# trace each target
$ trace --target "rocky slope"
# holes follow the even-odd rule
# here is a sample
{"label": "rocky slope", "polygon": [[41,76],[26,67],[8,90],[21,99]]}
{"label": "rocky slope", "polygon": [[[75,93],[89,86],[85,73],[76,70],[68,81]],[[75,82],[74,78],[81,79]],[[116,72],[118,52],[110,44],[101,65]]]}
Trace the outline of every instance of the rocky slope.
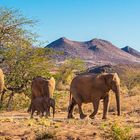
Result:
{"label": "rocky slope", "polygon": [[136,57],[140,58],[140,52],[139,52],[136,50],[128,46],[127,46],[123,48],[122,49],[122,50]]}
{"label": "rocky slope", "polygon": [[106,64],[125,64],[136,63],[140,63],[140,58],[138,58],[129,54],[118,48],[114,45],[111,43],[105,40],[100,39],[96,39],[96,38],[89,41],[81,42],[76,41],[72,41],[64,37],[53,42],[46,46],[46,47],[54,49],[56,51],[64,52],[61,55],[55,54],[53,57],[59,61],[63,61],[68,58],[79,58],[83,60],[88,64],[91,66],[94,65],[101,64],[99,65]]}

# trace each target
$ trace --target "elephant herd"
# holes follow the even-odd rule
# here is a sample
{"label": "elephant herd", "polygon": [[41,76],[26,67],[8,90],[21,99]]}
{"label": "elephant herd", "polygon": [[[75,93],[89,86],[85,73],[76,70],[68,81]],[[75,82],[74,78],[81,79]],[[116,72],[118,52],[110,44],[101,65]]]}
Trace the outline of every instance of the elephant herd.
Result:
{"label": "elephant herd", "polygon": [[[89,117],[92,119],[94,118],[98,111],[100,100],[103,100],[103,115],[102,119],[106,119],[107,117],[108,106],[109,100],[109,91],[112,90],[115,94],[116,99],[117,111],[118,117],[121,113],[120,106],[120,81],[119,76],[115,73],[103,73],[98,75],[94,74],[84,74],[76,76],[72,81],[70,87],[70,96],[68,110],[68,118],[73,118],[73,111],[75,106],[78,105],[79,113],[81,119],[83,119],[87,116],[83,113],[82,107],[82,103],[92,103],[93,105],[93,110],[94,110]],[[54,118],[55,110],[55,98],[54,100],[53,95],[55,88],[55,79],[52,77],[47,79],[39,76],[34,78],[33,78],[31,86],[31,102],[29,107],[27,111],[31,113],[31,117],[33,117],[35,111],[36,111],[38,115],[45,116],[43,115],[50,116],[50,106],[53,110],[53,116]],[[4,75],[1,69],[0,70],[0,92],[2,92],[4,87]]]}

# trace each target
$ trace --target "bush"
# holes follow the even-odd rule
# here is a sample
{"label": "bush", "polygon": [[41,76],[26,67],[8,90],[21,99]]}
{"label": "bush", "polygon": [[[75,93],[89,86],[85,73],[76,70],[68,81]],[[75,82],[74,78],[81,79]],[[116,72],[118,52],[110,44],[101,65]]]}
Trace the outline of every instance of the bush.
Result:
{"label": "bush", "polygon": [[131,133],[131,127],[127,126],[121,126],[117,123],[113,123],[115,124],[112,124],[110,132],[111,132],[111,135],[114,140],[130,140],[131,138],[130,131]]}
{"label": "bush", "polygon": [[70,85],[71,82],[74,77],[76,72],[78,72],[83,71],[85,67],[84,68],[85,64],[82,60],[78,59],[69,59],[67,60],[62,64],[59,66],[58,72],[55,76],[57,83],[56,82],[56,87],[59,91],[59,89],[61,90],[65,89],[66,84],[67,85]]}
{"label": "bush", "polygon": [[25,94],[15,94],[15,95],[13,99],[12,109],[14,110],[27,109],[30,103],[30,100],[28,96],[25,96]]}
{"label": "bush", "polygon": [[124,125],[120,122],[110,122],[112,123],[108,122],[105,122],[101,124],[100,128],[105,131],[104,132],[103,134],[105,138],[115,140],[128,140],[132,139],[131,133],[132,129],[130,126],[126,125]]}
{"label": "bush", "polygon": [[121,76],[122,86],[127,88],[127,92],[129,96],[132,96],[136,94],[133,92],[136,92],[132,90],[136,87],[139,87],[140,79],[140,71],[139,70],[137,71],[138,70],[134,71],[130,70],[131,71],[126,71],[126,73],[125,74]]}
{"label": "bush", "polygon": [[7,103],[9,98],[9,94],[7,94],[5,95],[3,104],[0,108],[0,110],[6,110],[4,109],[13,110],[22,110],[26,109],[26,111],[30,103],[30,100],[28,96],[27,96],[23,93],[17,94],[19,93],[15,94],[15,95],[11,101],[12,101],[12,105],[11,103],[8,109],[7,107]]}

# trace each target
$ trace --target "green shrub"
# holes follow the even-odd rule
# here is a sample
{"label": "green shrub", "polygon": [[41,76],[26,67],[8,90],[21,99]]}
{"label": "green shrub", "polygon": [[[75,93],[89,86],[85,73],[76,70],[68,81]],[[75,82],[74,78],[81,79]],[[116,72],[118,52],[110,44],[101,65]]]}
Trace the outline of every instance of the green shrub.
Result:
{"label": "green shrub", "polygon": [[9,100],[9,94],[5,94],[3,102],[4,103],[0,105],[0,110],[7,110],[5,109],[14,110],[22,110],[27,109],[30,103],[30,100],[28,96],[27,96],[23,93],[17,94],[19,93],[15,94],[11,101],[10,106],[9,104],[9,108],[7,108],[8,98]]}
{"label": "green shrub", "polygon": [[111,135],[113,139],[114,140],[130,140],[131,139],[131,135],[130,134],[131,130],[132,130],[130,126],[122,126],[117,123],[116,123],[112,124],[112,125],[110,129]]}
{"label": "green shrub", "polygon": [[132,127],[127,125],[125,125],[120,122],[103,122],[102,124],[101,122],[100,129],[103,130],[103,135],[102,133],[103,137],[105,137],[106,139],[117,140],[131,140],[132,138],[131,134],[132,130]]}
{"label": "green shrub", "polygon": [[12,108],[14,110],[27,109],[30,103],[30,100],[28,96],[25,96],[25,94],[15,94],[14,99],[13,97]]}

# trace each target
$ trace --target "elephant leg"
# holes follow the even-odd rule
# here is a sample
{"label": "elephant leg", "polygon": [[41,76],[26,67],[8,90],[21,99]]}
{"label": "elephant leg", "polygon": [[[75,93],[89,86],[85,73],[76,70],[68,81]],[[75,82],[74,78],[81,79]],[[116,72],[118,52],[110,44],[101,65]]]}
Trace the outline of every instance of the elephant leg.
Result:
{"label": "elephant leg", "polygon": [[84,119],[87,115],[84,114],[82,110],[82,104],[78,104],[79,111],[80,117],[80,119]]}
{"label": "elephant leg", "polygon": [[36,115],[40,115],[40,110],[37,110]]}
{"label": "elephant leg", "polygon": [[109,100],[109,95],[105,97],[103,101],[103,115],[102,119],[106,119],[107,117],[108,106]]}
{"label": "elephant leg", "polygon": [[45,116],[44,115],[44,111],[41,111],[41,117]]}
{"label": "elephant leg", "polygon": [[48,108],[48,116],[50,117],[51,116],[50,109],[50,105]]}
{"label": "elephant leg", "polygon": [[50,106],[53,110],[53,117],[54,119],[55,109],[55,100],[53,100],[50,105]]}
{"label": "elephant leg", "polygon": [[50,115],[50,106],[49,106],[45,109],[46,113],[46,117],[49,117]]}
{"label": "elephant leg", "polygon": [[35,110],[31,110],[31,114],[30,118],[33,118],[33,113],[34,115]]}
{"label": "elephant leg", "polygon": [[93,113],[89,116],[91,119],[95,119],[94,118],[98,111],[100,99],[96,99],[94,100],[93,101],[93,106],[94,110]]}
{"label": "elephant leg", "polygon": [[51,116],[50,109],[49,108],[48,115],[50,118]]}
{"label": "elephant leg", "polygon": [[73,97],[72,98],[72,99],[69,105],[68,110],[68,118],[74,118],[72,113],[73,113],[74,106],[77,104]]}

